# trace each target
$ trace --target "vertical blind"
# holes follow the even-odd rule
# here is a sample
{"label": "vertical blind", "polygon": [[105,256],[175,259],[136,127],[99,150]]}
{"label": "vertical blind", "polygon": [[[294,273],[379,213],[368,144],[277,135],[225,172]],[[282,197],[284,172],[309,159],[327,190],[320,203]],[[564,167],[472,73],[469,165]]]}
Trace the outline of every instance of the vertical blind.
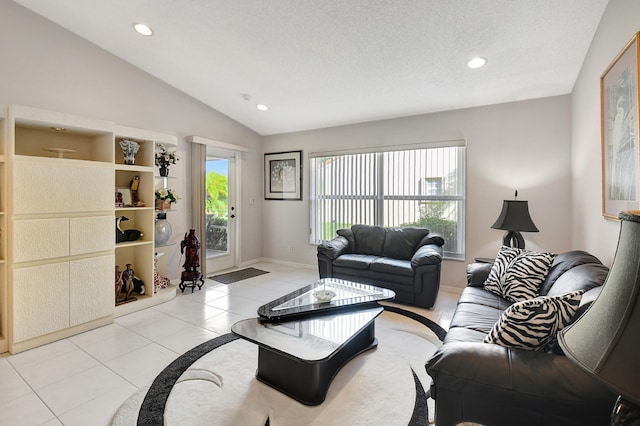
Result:
{"label": "vertical blind", "polygon": [[445,237],[445,256],[449,258],[464,258],[465,157],[465,146],[456,145],[388,151],[314,155],[311,160],[311,242],[315,244],[334,238],[338,229],[347,228],[354,224],[365,224],[390,227],[403,226],[422,226]]}

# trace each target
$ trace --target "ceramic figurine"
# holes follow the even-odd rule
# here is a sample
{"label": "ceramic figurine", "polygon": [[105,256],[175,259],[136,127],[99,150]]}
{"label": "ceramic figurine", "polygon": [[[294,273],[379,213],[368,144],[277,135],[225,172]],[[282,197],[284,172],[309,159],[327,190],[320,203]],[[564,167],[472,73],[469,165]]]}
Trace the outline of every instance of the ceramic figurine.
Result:
{"label": "ceramic figurine", "polygon": [[120,268],[117,264],[115,267],[115,300],[116,304],[118,302],[118,298],[121,293],[123,285],[122,274]]}
{"label": "ceramic figurine", "polygon": [[129,165],[135,165],[135,157],[138,151],[140,146],[137,142],[128,140],[121,140],[120,145],[123,152],[124,158],[124,164]]}

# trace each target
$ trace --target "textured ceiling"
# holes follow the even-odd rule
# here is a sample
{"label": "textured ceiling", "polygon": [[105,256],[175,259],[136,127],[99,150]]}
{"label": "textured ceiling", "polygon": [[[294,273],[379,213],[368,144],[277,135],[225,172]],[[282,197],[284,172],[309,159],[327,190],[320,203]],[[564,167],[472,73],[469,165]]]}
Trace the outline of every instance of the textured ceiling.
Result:
{"label": "textured ceiling", "polygon": [[[570,93],[608,0],[222,0],[13,0],[151,74],[261,134],[266,135],[550,96]],[[154,28],[154,37],[143,37],[131,30],[134,22],[143,22]],[[467,69],[466,61],[477,54],[488,58],[488,64],[480,70]],[[266,103],[269,111],[258,111],[254,106]]]}

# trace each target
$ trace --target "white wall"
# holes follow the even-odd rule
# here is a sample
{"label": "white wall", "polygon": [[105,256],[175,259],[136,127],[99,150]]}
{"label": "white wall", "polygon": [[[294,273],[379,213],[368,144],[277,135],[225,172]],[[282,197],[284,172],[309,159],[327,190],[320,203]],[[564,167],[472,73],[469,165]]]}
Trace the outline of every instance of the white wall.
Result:
{"label": "white wall", "polygon": [[[17,104],[42,108],[112,121],[118,124],[177,135],[180,140],[178,150],[182,160],[170,172],[179,176],[176,189],[181,197],[169,219],[173,226],[175,240],[191,227],[191,202],[189,164],[191,147],[183,138],[189,134],[249,147],[251,152],[244,154],[242,195],[238,209],[241,220],[242,249],[240,263],[261,258],[261,203],[249,204],[250,197],[260,201],[262,160],[261,136],[236,122],[71,33],[10,1],[0,1],[0,8],[0,79],[0,105]],[[170,263],[174,270],[171,277],[179,276],[179,247],[171,252]]]}
{"label": "white wall", "polygon": [[640,2],[625,0],[611,0],[608,5],[591,45],[572,94],[572,177],[573,181],[572,202],[572,246],[582,248],[594,254],[606,264],[610,265],[614,257],[619,231],[619,222],[604,219],[601,213],[602,193],[600,113],[600,77],[605,70],[636,32],[640,31]]}
{"label": "white wall", "polygon": [[[467,139],[466,261],[446,261],[443,269],[442,286],[463,287],[466,283],[465,266],[476,257],[494,257],[501,243],[503,232],[489,228],[498,217],[504,199],[513,199],[514,190],[519,189],[519,199],[528,200],[532,218],[541,232],[524,234],[527,248],[549,250],[560,252],[570,249],[571,209],[571,150],[570,100],[569,95],[549,98],[350,125],[304,132],[264,137],[264,152],[274,152],[303,149],[305,155],[311,152],[374,146],[387,146],[463,138]],[[303,169],[304,188],[303,201],[264,201],[263,257],[308,264],[316,264],[316,248],[308,243],[309,225],[309,167]]]}

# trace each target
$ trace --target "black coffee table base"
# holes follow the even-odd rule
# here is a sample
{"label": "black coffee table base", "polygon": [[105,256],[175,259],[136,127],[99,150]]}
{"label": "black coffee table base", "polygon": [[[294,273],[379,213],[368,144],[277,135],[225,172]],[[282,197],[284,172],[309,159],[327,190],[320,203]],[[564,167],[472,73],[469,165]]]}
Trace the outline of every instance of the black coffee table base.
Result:
{"label": "black coffee table base", "polygon": [[306,361],[278,351],[259,345],[258,366],[256,374],[257,379],[305,405],[315,406],[320,404],[324,401],[331,382],[339,370],[350,360],[359,354],[377,346],[377,340],[375,336],[375,322],[371,321],[369,325],[353,336],[351,340],[327,358],[319,361]]}

